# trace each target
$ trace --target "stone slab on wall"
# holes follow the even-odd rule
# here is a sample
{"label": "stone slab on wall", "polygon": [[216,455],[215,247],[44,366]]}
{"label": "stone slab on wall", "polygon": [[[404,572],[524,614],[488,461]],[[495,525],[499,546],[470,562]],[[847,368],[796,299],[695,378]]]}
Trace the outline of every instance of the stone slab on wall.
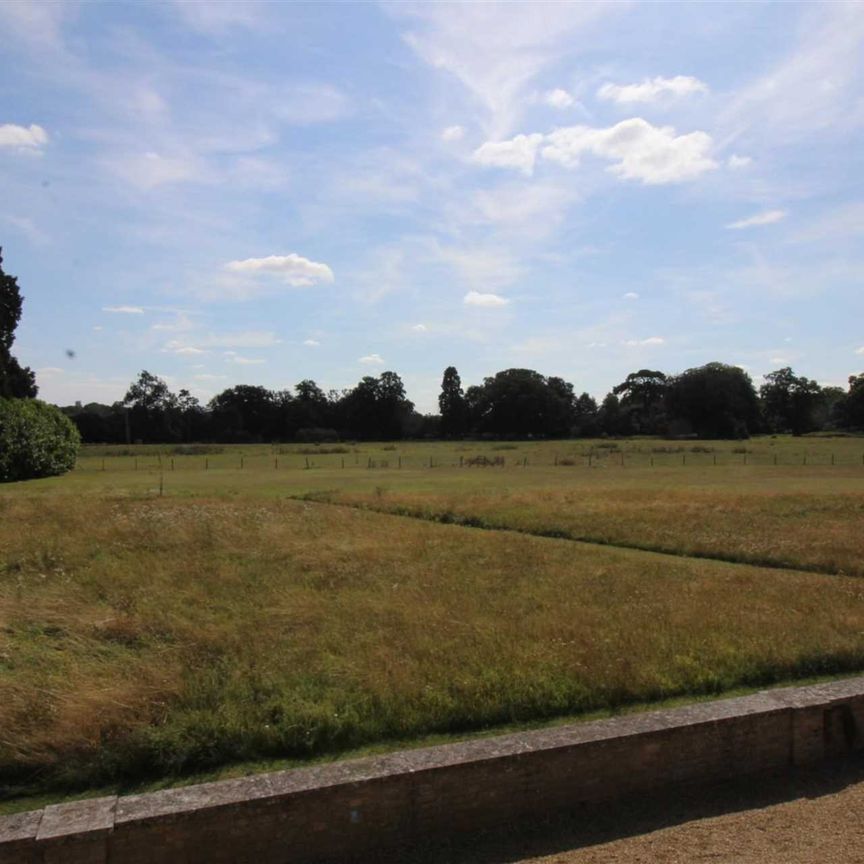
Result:
{"label": "stone slab on wall", "polygon": [[535,731],[512,734],[325,765],[117,798],[113,796],[50,806],[42,810],[0,818],[0,864],[79,864],[183,862],[274,864],[343,860],[379,847],[419,843],[425,838],[487,828],[647,791],[749,775],[794,765],[806,765],[864,747],[864,677],[805,687],[777,689],[746,696]]}

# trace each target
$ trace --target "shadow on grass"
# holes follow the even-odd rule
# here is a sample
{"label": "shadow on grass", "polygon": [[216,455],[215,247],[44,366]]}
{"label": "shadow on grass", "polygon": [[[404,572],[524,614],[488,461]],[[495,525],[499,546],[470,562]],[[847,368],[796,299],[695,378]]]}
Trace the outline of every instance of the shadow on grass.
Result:
{"label": "shadow on grass", "polygon": [[[422,846],[389,851],[375,858],[380,864],[409,861],[413,864],[512,864],[528,859],[559,854],[637,836],[703,819],[755,810],[801,799],[815,799],[837,793],[854,784],[864,782],[864,753],[826,762],[817,768],[792,770],[700,787],[690,787],[600,804],[587,805],[540,820],[448,838],[429,838]],[[610,861],[628,860],[622,852],[608,856]]]}

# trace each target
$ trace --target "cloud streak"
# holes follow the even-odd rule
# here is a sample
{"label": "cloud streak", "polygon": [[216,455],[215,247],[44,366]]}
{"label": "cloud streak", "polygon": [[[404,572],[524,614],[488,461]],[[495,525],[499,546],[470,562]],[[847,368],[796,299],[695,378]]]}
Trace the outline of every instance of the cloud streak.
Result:
{"label": "cloud streak", "polygon": [[610,83],[603,84],[597,91],[597,97],[602,100],[613,101],[620,104],[643,103],[654,103],[665,97],[678,98],[699,93],[707,93],[709,88],[705,83],[694,77],[678,75],[673,78],[656,77],[652,79],[645,79],[640,84],[621,85]]}
{"label": "cloud streak", "polygon": [[332,269],[326,264],[310,260],[295,253],[284,255],[272,255],[265,257],[231,261],[225,264],[225,270],[231,273],[252,276],[275,276],[293,287],[306,287],[323,282],[333,282],[334,276]]}
{"label": "cloud streak", "polygon": [[774,224],[783,220],[787,215],[784,210],[776,209],[758,213],[746,218],[727,224],[726,228],[730,230],[738,230]]}

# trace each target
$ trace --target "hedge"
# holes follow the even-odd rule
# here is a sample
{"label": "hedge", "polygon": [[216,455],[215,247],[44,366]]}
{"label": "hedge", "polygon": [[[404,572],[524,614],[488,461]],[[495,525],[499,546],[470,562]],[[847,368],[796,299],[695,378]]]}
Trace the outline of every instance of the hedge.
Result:
{"label": "hedge", "polygon": [[61,474],[73,468],[80,443],[80,436],[74,424],[56,407],[35,399],[0,399],[0,482],[10,482]]}

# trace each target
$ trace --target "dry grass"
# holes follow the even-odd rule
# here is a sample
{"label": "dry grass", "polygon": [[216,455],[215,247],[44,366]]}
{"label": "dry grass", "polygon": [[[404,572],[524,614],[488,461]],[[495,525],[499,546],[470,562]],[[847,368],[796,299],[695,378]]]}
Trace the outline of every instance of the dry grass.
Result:
{"label": "dry grass", "polygon": [[253,500],[57,498],[0,497],[0,776],[7,794],[179,773],[241,760],[332,752],[363,743],[563,715],[684,694],[709,693],[803,675],[864,668],[864,584],[857,579],[745,567],[508,534],[496,534],[302,502]]}
{"label": "dry grass", "polygon": [[776,492],[767,482],[764,489],[738,491],[728,488],[692,487],[653,488],[632,484],[622,485],[584,485],[567,488],[543,487],[511,490],[505,486],[478,494],[452,493],[443,488],[434,493],[402,492],[398,487],[375,495],[362,492],[327,492],[326,499],[439,521],[506,529],[692,556],[716,557],[724,560],[864,576],[864,494],[848,492],[839,494],[812,491]]}

